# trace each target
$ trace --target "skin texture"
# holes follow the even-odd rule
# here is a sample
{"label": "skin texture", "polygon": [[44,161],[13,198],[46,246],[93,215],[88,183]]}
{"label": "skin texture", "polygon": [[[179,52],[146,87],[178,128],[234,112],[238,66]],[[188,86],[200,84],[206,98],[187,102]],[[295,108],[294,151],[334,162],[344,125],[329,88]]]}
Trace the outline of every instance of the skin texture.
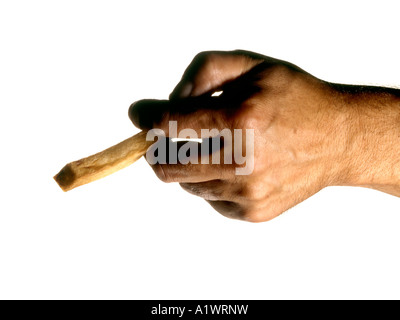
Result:
{"label": "skin texture", "polygon": [[[177,121],[178,129],[191,128],[200,134],[200,129],[254,129],[254,170],[252,174],[241,176],[235,175],[236,164],[156,164],[152,166],[157,176],[164,182],[179,182],[183,189],[208,201],[213,208],[227,217],[254,222],[268,221],[313,195],[325,187],[335,185],[364,186],[400,196],[400,94],[398,90],[386,88],[341,85],[329,83],[316,78],[294,65],[287,62],[245,51],[219,52],[214,51],[199,53],[189,66],[168,100],[142,100],[130,106],[129,115],[134,124],[141,129],[161,128],[168,135],[168,121]],[[224,93],[217,98],[211,97],[212,93],[221,89]]]}

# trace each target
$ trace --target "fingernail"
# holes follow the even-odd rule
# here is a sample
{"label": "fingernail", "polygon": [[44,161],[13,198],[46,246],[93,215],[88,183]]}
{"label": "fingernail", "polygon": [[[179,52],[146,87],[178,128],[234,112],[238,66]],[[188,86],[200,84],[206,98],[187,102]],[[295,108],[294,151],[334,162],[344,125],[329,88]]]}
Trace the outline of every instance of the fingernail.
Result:
{"label": "fingernail", "polygon": [[193,84],[191,82],[187,82],[186,84],[180,85],[171,93],[170,98],[171,99],[181,99],[189,97],[192,92],[193,88]]}
{"label": "fingernail", "polygon": [[190,82],[188,83],[186,83],[183,87],[180,94],[180,97],[183,98],[189,97],[192,91],[193,87],[192,83]]}

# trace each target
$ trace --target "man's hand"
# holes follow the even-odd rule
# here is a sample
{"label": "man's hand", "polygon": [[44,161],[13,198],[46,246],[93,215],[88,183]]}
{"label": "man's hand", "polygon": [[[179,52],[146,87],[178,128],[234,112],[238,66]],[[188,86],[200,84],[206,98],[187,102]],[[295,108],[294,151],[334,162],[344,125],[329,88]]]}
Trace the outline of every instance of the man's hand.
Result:
{"label": "man's hand", "polygon": [[[196,56],[185,72],[180,82],[170,95],[170,99],[165,101],[143,100],[131,106],[129,113],[134,124],[142,129],[160,128],[168,135],[169,121],[177,121],[178,131],[189,127],[200,134],[201,129],[254,129],[254,171],[249,175],[235,175],[238,164],[156,164],[152,166],[158,177],[165,182],[179,182],[183,189],[206,200],[218,211],[225,216],[255,222],[270,220],[295,205],[306,199],[325,187],[333,185],[356,185],[370,187],[400,196],[400,93],[393,89],[337,85],[320,80],[302,70],[293,64],[245,51],[227,52],[202,52]],[[220,97],[210,97],[216,91],[224,91]]]}

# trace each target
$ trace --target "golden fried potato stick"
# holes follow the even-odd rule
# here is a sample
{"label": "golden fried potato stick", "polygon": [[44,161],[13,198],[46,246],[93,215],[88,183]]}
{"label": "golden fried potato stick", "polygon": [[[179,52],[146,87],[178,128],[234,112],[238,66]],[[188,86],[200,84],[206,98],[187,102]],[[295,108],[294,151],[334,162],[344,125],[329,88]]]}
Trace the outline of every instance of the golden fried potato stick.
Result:
{"label": "golden fried potato stick", "polygon": [[147,141],[146,136],[147,132],[143,131],[103,151],[83,159],[69,163],[63,167],[59,173],[54,178],[63,191],[68,191],[77,187],[99,179],[109,175],[132,164],[145,154],[147,150],[155,141]]}

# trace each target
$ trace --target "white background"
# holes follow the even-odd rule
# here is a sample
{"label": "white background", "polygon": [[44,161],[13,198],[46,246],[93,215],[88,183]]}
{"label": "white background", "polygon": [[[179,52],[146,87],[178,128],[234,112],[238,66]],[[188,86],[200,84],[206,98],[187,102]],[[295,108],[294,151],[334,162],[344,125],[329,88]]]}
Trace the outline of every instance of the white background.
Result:
{"label": "white background", "polygon": [[336,1],[329,4],[324,1],[1,1],[0,6],[0,130],[1,137],[0,214],[0,298],[47,299],[292,299],[400,298],[400,199],[379,192],[356,188],[328,188],[271,222],[252,224],[227,219],[214,212],[207,203],[186,193],[178,185],[159,182],[143,158],[132,166],[100,181],[63,194],[52,178],[64,164],[104,149],[137,132],[128,119],[127,112],[130,103],[141,98],[166,98],[180,78],[186,66],[199,51],[245,49],[290,61],[323,79],[335,82],[392,85],[400,85],[399,1]]}

